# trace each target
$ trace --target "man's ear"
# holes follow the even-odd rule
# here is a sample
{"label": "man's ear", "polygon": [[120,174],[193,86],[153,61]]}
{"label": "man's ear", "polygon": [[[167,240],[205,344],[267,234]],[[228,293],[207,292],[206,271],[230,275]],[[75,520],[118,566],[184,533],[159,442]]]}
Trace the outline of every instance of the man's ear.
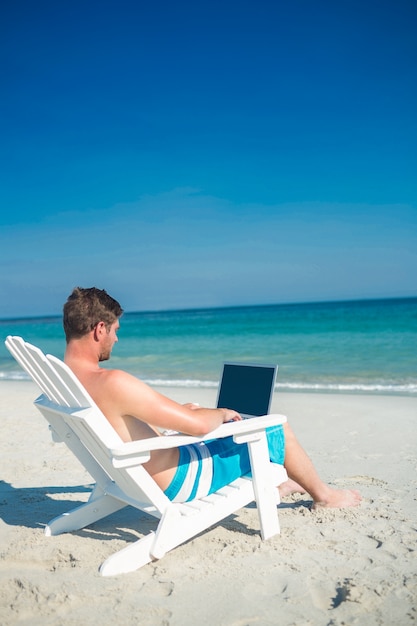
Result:
{"label": "man's ear", "polygon": [[106,329],[105,326],[104,322],[100,322],[94,327],[93,332],[94,333],[93,336],[95,341],[99,341],[101,336],[102,336]]}

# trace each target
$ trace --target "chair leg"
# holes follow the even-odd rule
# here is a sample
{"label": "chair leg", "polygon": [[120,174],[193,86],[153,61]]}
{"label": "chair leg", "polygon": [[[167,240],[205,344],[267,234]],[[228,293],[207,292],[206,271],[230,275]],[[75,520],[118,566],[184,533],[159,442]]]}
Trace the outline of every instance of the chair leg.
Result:
{"label": "chair leg", "polygon": [[50,536],[81,529],[125,507],[127,504],[109,495],[102,495],[55,518],[49,522],[45,529],[45,535]]}
{"label": "chair leg", "polygon": [[265,540],[279,533],[280,529],[277,507],[276,488],[273,484],[267,441],[265,434],[262,437],[248,443],[252,472],[253,485],[260,523],[262,540]]}
{"label": "chair leg", "polygon": [[150,533],[139,540],[126,546],[126,547],[107,558],[102,564],[99,569],[99,573],[103,576],[112,576],[120,574],[127,573],[134,571],[154,560],[151,554],[151,550],[155,540],[155,534],[152,530]]}

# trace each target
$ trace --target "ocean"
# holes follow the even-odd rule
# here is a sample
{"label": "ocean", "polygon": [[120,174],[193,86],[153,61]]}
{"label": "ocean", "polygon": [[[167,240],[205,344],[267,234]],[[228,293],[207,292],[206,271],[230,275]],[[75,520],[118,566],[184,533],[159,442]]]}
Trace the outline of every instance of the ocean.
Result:
{"label": "ocean", "polygon": [[[154,386],[179,387],[217,387],[222,363],[226,360],[254,363],[278,363],[277,389],[298,392],[339,392],[417,395],[417,298],[235,307],[155,312],[127,312],[122,317],[118,343],[114,346],[111,360],[103,365],[107,367],[123,368]],[[4,340],[8,334],[19,335],[38,346],[44,351],[63,357],[65,342],[60,316],[37,318],[0,320],[0,380],[27,380],[26,376],[5,348]]]}

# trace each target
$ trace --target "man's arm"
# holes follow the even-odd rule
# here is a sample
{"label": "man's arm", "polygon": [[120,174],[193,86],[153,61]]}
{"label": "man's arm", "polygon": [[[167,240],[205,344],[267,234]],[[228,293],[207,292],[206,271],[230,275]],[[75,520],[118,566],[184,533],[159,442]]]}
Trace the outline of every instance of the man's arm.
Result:
{"label": "man's arm", "polygon": [[214,409],[201,408],[195,405],[182,405],[157,392],[142,381],[131,375],[120,370],[111,370],[106,372],[106,404],[113,415],[117,413],[123,417],[132,417],[160,429],[169,429],[194,436],[204,436],[225,422],[233,420],[240,420],[241,416],[237,412],[226,408]]}

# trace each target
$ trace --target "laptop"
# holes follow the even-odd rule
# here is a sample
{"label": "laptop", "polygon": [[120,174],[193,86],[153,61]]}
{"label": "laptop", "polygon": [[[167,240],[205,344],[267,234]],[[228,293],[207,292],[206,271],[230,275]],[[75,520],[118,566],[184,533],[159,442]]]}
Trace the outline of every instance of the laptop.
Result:
{"label": "laptop", "polygon": [[242,363],[225,362],[223,364],[222,373],[218,390],[217,408],[227,408],[235,410],[240,413],[243,419],[269,414],[278,369],[278,365],[262,365]]}

